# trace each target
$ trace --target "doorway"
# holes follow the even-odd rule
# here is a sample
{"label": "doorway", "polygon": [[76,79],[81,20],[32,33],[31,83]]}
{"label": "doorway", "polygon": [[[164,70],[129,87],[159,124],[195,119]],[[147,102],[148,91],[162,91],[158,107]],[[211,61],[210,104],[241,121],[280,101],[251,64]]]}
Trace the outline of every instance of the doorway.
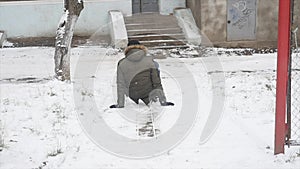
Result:
{"label": "doorway", "polygon": [[141,13],[158,12],[159,12],[159,9],[158,0],[132,0],[132,8],[133,14]]}
{"label": "doorway", "polygon": [[256,0],[227,0],[227,39],[228,41],[235,40],[252,40],[256,39]]}

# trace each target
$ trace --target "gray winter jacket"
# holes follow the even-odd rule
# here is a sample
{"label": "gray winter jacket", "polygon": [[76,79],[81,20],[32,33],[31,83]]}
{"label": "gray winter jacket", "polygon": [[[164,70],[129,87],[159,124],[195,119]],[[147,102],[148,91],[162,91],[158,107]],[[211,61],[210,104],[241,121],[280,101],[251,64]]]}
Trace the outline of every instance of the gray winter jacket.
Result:
{"label": "gray winter jacket", "polygon": [[131,99],[137,103],[140,98],[147,104],[149,103],[149,97],[158,97],[161,103],[166,101],[158,71],[155,65],[152,57],[146,56],[147,50],[145,46],[141,45],[134,45],[126,48],[125,53],[125,58],[121,59],[118,63],[117,72],[117,82],[118,104],[120,106],[124,106],[124,99],[125,95],[129,96]]}

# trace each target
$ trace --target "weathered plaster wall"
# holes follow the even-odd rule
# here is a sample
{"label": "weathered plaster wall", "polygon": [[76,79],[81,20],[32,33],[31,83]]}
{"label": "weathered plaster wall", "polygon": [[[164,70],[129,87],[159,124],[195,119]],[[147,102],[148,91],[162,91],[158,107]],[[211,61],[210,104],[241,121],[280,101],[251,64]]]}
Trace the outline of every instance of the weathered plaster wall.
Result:
{"label": "weathered plaster wall", "polygon": [[199,0],[187,0],[187,7],[189,7],[192,11],[193,15],[198,27],[201,28],[200,26],[201,26],[201,1]]}
{"label": "weathered plaster wall", "polygon": [[[187,0],[187,7],[191,8],[196,21],[199,28],[204,36],[207,36],[207,41],[212,43],[216,46],[246,47],[276,47],[277,43],[278,19],[278,8],[279,0],[257,0],[256,21],[256,39],[249,41],[227,41],[227,0]],[[294,15],[294,19],[295,25],[300,26],[300,0],[295,0]],[[298,41],[300,41],[300,29],[298,35]]]}
{"label": "weathered plaster wall", "polygon": [[295,27],[298,26],[298,31],[297,36],[298,34],[297,38],[298,36],[298,43],[300,46],[300,1],[298,0],[293,1],[297,3],[294,4],[294,22],[293,29],[297,28]]}
{"label": "weathered plaster wall", "polygon": [[159,9],[160,13],[164,15],[168,15],[173,13],[173,9],[175,8],[182,7],[186,7],[186,0],[159,0]]}
{"label": "weathered plaster wall", "polygon": [[[8,38],[25,37],[51,37],[55,36],[56,29],[61,16],[63,12],[63,0],[52,0],[50,1],[11,2],[0,2],[0,30],[6,31]],[[130,15],[132,12],[131,0],[85,0],[85,7],[80,16],[76,25],[75,32],[76,35],[89,36],[95,33],[99,34],[108,35],[109,33],[109,18],[108,11],[113,10],[119,10],[125,15]]]}
{"label": "weathered plaster wall", "polygon": [[257,7],[258,5],[257,12],[257,16],[256,20],[257,26],[256,37],[256,41],[260,42],[265,41],[271,44],[276,45],[277,40],[278,20],[278,1],[280,0],[257,0]]}
{"label": "weathered plaster wall", "polygon": [[208,37],[209,40],[213,42],[222,42],[226,41],[226,26],[227,22],[226,9],[226,0],[201,0],[201,20],[200,27],[201,29],[201,33],[205,35],[204,36]]}

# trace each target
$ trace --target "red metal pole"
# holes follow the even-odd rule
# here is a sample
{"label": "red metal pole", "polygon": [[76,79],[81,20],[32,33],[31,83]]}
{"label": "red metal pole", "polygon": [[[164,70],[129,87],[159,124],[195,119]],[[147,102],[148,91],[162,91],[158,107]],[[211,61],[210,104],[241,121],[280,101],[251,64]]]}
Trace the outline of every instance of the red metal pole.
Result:
{"label": "red metal pole", "polygon": [[279,0],[279,4],[278,27],[278,45],[277,68],[277,76],[276,99],[276,107],[275,130],[275,139],[274,154],[284,153],[284,148],[286,132],[286,125],[285,121],[286,117],[287,90],[288,70],[288,66],[290,54],[290,19],[291,15],[290,11],[291,7],[291,0]]}

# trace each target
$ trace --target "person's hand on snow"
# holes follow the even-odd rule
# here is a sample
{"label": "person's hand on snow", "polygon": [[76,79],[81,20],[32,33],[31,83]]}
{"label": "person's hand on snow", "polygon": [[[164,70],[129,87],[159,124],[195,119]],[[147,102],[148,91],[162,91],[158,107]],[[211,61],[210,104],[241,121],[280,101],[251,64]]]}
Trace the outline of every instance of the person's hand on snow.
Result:
{"label": "person's hand on snow", "polygon": [[165,102],[160,104],[163,106],[174,106],[175,104],[171,102]]}
{"label": "person's hand on snow", "polygon": [[115,105],[112,105],[108,108],[124,108],[124,106],[121,106],[117,104],[113,104]]}

